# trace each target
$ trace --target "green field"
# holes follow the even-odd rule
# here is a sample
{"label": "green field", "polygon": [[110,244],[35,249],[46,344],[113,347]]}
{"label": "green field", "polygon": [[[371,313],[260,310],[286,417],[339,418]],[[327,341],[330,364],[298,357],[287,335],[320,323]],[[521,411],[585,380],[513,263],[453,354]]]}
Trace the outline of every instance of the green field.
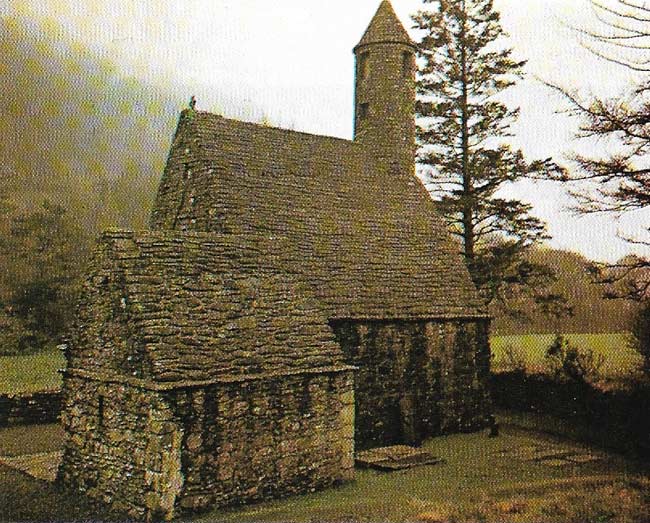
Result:
{"label": "green field", "polygon": [[[606,334],[565,334],[569,342],[579,348],[592,350],[596,354],[602,355],[604,359],[604,364],[601,370],[604,378],[623,378],[632,374],[637,370],[641,362],[640,356],[628,346],[628,333],[610,333]],[[517,335],[495,336],[491,337],[491,345],[493,356],[493,367],[495,371],[503,370],[506,365],[506,353],[510,347],[514,354],[525,362],[527,369],[534,371],[545,371],[545,350],[553,343],[554,334],[529,334],[527,335]]]}
{"label": "green field", "polygon": [[0,393],[32,392],[46,390],[58,389],[61,385],[61,376],[57,371],[65,366],[64,357],[59,351],[22,356],[12,356],[0,357]]}

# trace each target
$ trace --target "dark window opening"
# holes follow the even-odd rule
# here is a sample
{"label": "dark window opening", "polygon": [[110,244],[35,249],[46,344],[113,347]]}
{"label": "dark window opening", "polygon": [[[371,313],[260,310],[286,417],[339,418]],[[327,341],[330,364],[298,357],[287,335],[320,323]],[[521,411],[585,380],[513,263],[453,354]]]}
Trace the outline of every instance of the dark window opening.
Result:
{"label": "dark window opening", "polygon": [[369,110],[369,104],[367,103],[361,103],[359,107],[359,116],[362,120],[363,119],[367,118]]}
{"label": "dark window opening", "polygon": [[359,59],[359,75],[360,79],[364,79],[367,77],[368,73],[368,60],[369,52],[364,52],[360,54]]}
{"label": "dark window opening", "polygon": [[411,76],[412,68],[412,64],[413,56],[411,52],[405,51],[402,56],[402,77],[407,78]]}
{"label": "dark window opening", "polygon": [[102,428],[104,424],[104,398],[103,396],[99,396],[98,401],[98,428]]}

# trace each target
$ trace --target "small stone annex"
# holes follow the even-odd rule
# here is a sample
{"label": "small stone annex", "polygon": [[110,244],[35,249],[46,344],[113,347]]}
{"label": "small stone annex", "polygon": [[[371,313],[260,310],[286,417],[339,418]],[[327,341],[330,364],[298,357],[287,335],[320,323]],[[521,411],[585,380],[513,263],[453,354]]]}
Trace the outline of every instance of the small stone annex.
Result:
{"label": "small stone annex", "polygon": [[168,519],[185,512],[309,491],[353,479],[354,450],[401,443],[416,444],[433,435],[484,428],[490,418],[488,316],[459,253],[426,190],[415,175],[415,47],[388,0],[384,0],[355,51],[356,61],[355,137],[352,141],[308,134],[228,119],[192,108],[182,111],[152,213],[150,232],[106,232],[99,241],[68,344],[64,388],[65,451],[58,478],[66,488],[81,491],[130,516]]}

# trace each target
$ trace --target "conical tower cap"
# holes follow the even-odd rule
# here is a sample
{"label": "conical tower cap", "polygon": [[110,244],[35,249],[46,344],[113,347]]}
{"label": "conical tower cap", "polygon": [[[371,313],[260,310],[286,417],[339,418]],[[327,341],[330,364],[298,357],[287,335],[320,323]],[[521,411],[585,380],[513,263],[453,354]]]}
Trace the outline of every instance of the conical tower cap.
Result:
{"label": "conical tower cap", "polygon": [[355,51],[360,47],[371,44],[380,43],[400,43],[411,46],[415,48],[416,46],[412,40],[396,14],[389,0],[383,0],[359,43],[354,49]]}

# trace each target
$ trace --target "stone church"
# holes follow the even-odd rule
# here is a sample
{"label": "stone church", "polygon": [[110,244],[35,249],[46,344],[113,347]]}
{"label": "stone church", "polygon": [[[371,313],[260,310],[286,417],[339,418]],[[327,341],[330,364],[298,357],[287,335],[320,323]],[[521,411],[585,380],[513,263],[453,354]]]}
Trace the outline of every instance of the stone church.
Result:
{"label": "stone church", "polygon": [[415,172],[415,46],[387,0],[385,0],[356,48],[355,138],[351,141],[232,120],[190,108],[181,113],[147,232],[108,232],[101,237],[89,272],[66,354],[64,425],[67,435],[59,478],[63,485],[109,504],[114,510],[136,517],[170,518],[184,512],[310,491],[353,479],[354,450],[402,442],[417,444],[425,438],[447,432],[479,430],[489,420],[489,319],[455,244]]}

